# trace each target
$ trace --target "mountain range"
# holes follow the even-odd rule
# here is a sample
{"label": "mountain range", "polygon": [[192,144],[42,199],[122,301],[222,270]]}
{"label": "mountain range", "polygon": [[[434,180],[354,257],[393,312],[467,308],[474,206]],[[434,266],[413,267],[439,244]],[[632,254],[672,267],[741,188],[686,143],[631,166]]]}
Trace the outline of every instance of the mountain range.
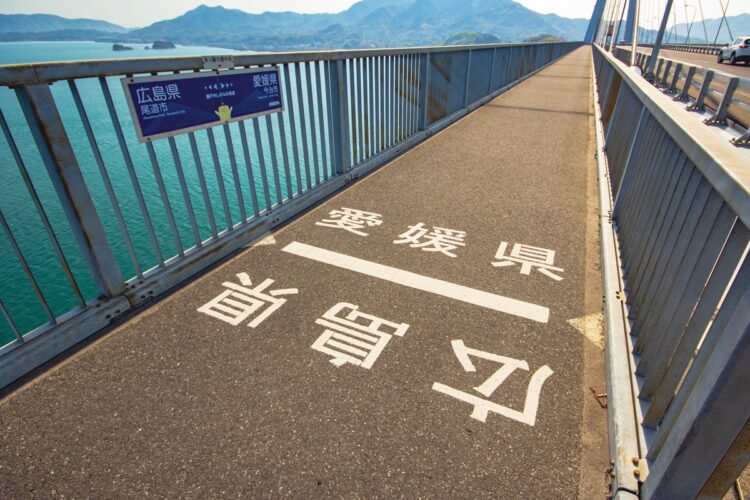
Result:
{"label": "mountain range", "polygon": [[[143,28],[129,29],[102,21],[86,19],[68,19],[44,14],[26,15],[0,15],[0,41],[19,40],[90,40],[125,43],[150,43],[156,40],[168,40],[179,44],[212,46],[254,51],[279,50],[309,50],[428,45],[451,43],[464,39],[482,39],[508,41],[522,41],[540,35],[571,40],[581,40],[588,25],[588,19],[571,19],[551,14],[543,15],[511,0],[361,0],[342,12],[330,14],[302,14],[291,12],[270,12],[251,14],[240,10],[202,5],[175,18],[157,22]],[[734,34],[750,32],[750,14],[729,18]],[[692,25],[691,42],[702,42],[704,37],[700,21]],[[710,42],[718,27],[719,20],[706,21]],[[676,27],[676,39],[683,41],[687,29],[684,24]]]}
{"label": "mountain range", "polygon": [[302,14],[291,12],[270,12],[251,14],[240,10],[217,7],[200,6],[175,18],[157,22],[145,27],[131,30],[105,22],[43,15],[0,15],[0,40],[49,40],[56,35],[62,39],[92,39],[92,30],[100,31],[94,40],[143,43],[164,39],[180,44],[216,46],[244,50],[290,50],[428,45],[439,44],[458,33],[473,32],[491,35],[503,41],[520,41],[535,35],[546,34],[570,40],[582,39],[588,23],[587,19],[571,19],[550,14],[546,15],[535,12],[511,0],[361,0],[342,12],[330,14]]}
{"label": "mountain range", "polygon": [[94,30],[103,32],[122,33],[129,31],[128,29],[108,22],[98,20],[86,19],[69,19],[54,15],[44,14],[15,14],[11,15],[5,14],[0,14],[0,33],[37,33],[64,30]]}

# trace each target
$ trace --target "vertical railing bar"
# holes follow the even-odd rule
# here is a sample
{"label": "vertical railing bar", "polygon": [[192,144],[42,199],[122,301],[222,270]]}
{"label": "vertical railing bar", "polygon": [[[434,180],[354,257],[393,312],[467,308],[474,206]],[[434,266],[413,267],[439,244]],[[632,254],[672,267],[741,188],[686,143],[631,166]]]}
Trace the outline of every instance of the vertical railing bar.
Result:
{"label": "vertical railing bar", "polygon": [[192,203],[186,181],[182,164],[174,137],[169,137],[169,143],[173,159],[176,169],[181,190],[190,222],[196,246],[198,248],[202,247],[202,243],[198,228]]}
{"label": "vertical railing bar", "polygon": [[[323,88],[329,88],[324,84],[320,68],[321,61],[313,61],[312,63],[315,69],[316,90],[318,109],[317,111],[319,130],[321,161],[322,176],[323,180],[328,180],[329,174],[327,147],[328,141],[326,141],[326,121],[324,112],[323,95]],[[330,103],[326,101],[326,108],[330,108]]]}
{"label": "vertical railing bar", "polygon": [[376,119],[375,110],[376,94],[374,82],[375,64],[375,58],[370,56],[367,60],[368,64],[368,73],[369,91],[368,95],[369,115],[369,128],[370,132],[369,136],[370,142],[370,155],[373,156],[377,153],[375,130]]}
{"label": "vertical railing bar", "polygon": [[297,189],[297,195],[301,194],[303,190],[300,164],[300,160],[296,129],[295,115],[291,88],[292,86],[292,80],[290,76],[290,63],[284,65],[284,71],[287,102],[287,110],[289,118],[293,156],[295,161],[295,169]]}
{"label": "vertical railing bar", "polygon": [[411,55],[407,53],[404,57],[403,79],[404,81],[404,139],[408,138],[410,134],[411,120],[411,77],[410,73],[411,65]]}
{"label": "vertical railing bar", "polygon": [[387,117],[386,124],[387,129],[386,132],[386,147],[391,148],[394,142],[395,118],[393,103],[394,101],[394,91],[392,75],[393,56],[388,55],[386,58],[386,73],[385,77],[386,93],[386,113]]}
{"label": "vertical railing bar", "polygon": [[465,84],[464,95],[463,108],[467,107],[469,103],[469,92],[471,76],[471,66],[473,50],[469,50],[467,59],[465,77]]}
{"label": "vertical railing bar", "polygon": [[407,53],[404,57],[404,64],[401,73],[404,84],[404,141],[409,135],[409,124],[411,108],[410,93],[411,95],[411,79],[409,76],[409,66],[411,62],[411,55]]}
{"label": "vertical railing bar", "polygon": [[211,154],[217,179],[223,207],[227,228],[229,231],[233,231],[234,227],[232,220],[227,197],[226,188],[224,181],[214,135],[213,128],[208,128],[207,132]]}
{"label": "vertical railing bar", "polygon": [[365,161],[367,158],[367,144],[365,140],[366,123],[367,117],[365,114],[365,61],[364,57],[360,57],[357,61],[356,69],[357,79],[357,113],[358,117],[357,124],[359,128],[359,157],[360,161]]}
{"label": "vertical railing bar", "polygon": [[270,192],[265,162],[265,156],[263,150],[263,146],[261,138],[259,122],[258,118],[252,119],[257,154],[258,152],[259,166],[259,170],[261,174],[262,190],[265,203],[265,211],[270,213],[272,205],[270,197]]}
{"label": "vertical railing bar", "polygon": [[347,90],[349,107],[348,112],[350,117],[349,124],[351,132],[350,136],[351,144],[351,165],[357,164],[358,146],[358,141],[356,115],[356,84],[354,68],[354,59],[350,59],[346,61],[348,68],[348,73]]}
{"label": "vertical railing bar", "polygon": [[409,136],[409,132],[411,117],[411,75],[409,75],[409,70],[411,66],[411,54],[406,54],[404,57],[404,69],[402,73],[404,81],[404,140]]}
{"label": "vertical railing bar", "polygon": [[[72,95],[96,162],[116,218],[117,223],[124,240],[131,262],[138,278],[142,277],[142,270],[134,247],[115,193],[94,134],[78,90],[74,80],[69,80],[69,86]],[[3,122],[3,126],[6,127],[5,121],[0,111],[0,118]],[[6,135],[10,133],[9,128]]]}
{"label": "vertical railing bar", "polygon": [[394,146],[398,141],[398,95],[396,83],[396,61],[398,56],[391,56],[390,72],[391,74],[391,128],[391,146]]}
{"label": "vertical railing bar", "polygon": [[493,83],[495,71],[495,62],[497,53],[497,49],[496,47],[492,49],[492,56],[489,81],[487,92],[487,96],[488,95],[492,94],[494,88]]}
{"label": "vertical railing bar", "polygon": [[362,97],[361,101],[363,134],[364,143],[363,156],[363,161],[369,158],[371,154],[370,147],[370,134],[369,125],[370,121],[369,108],[368,75],[369,71],[369,58],[361,58],[361,77]]}
{"label": "vertical railing bar", "polygon": [[297,95],[299,108],[301,133],[303,144],[303,153],[305,165],[304,165],[306,177],[306,181],[307,189],[310,189],[312,185],[312,181],[310,173],[310,160],[309,156],[308,145],[306,121],[305,108],[302,89],[302,83],[301,70],[303,63],[297,62],[295,65],[295,72],[297,88]]}
{"label": "vertical railing bar", "polygon": [[146,145],[147,150],[157,184],[158,189],[164,206],[168,221],[177,249],[179,256],[184,256],[184,252],[171,205],[168,196],[161,172],[152,142],[148,141]]}
{"label": "vertical railing bar", "polygon": [[247,131],[245,125],[245,120],[238,121],[241,139],[241,144],[243,152],[250,190],[254,216],[258,217],[260,212],[256,185],[247,137]]}
{"label": "vertical railing bar", "polygon": [[418,129],[418,125],[419,81],[420,76],[419,67],[419,55],[415,53],[412,57],[412,129],[412,133],[416,133]]}
{"label": "vertical railing bar", "polygon": [[0,224],[3,228],[16,255],[21,265],[35,292],[51,323],[55,324],[57,323],[56,318],[43,294],[39,285],[31,270],[29,265],[22,252],[9,226],[1,209],[0,210]]}
{"label": "vertical railing bar", "polygon": [[399,100],[399,132],[398,141],[401,142],[406,138],[406,62],[406,56],[403,55],[398,58],[398,71],[397,76],[399,84],[399,90],[398,94]]}
{"label": "vertical railing bar", "polygon": [[[316,115],[315,104],[313,100],[313,89],[314,81],[312,68],[313,62],[309,61],[305,66],[307,85],[307,94],[309,111],[311,142],[312,148],[313,166],[316,186],[320,184],[320,178],[318,150],[316,124]],[[317,119],[321,119],[319,115]]]}
{"label": "vertical railing bar", "polygon": [[391,144],[391,123],[392,119],[391,106],[391,96],[390,73],[390,56],[387,55],[383,57],[383,76],[384,98],[384,148],[390,148]]}
{"label": "vertical railing bar", "polygon": [[85,307],[86,302],[74,277],[54,231],[52,227],[46,212],[42,205],[37,192],[29,175],[6,120],[0,109],[0,125],[20,173],[43,224],[68,281],[81,307]]}
{"label": "vertical railing bar", "polygon": [[373,138],[373,142],[375,150],[375,154],[379,154],[382,150],[380,146],[380,125],[383,121],[383,117],[380,113],[380,90],[382,87],[380,84],[380,56],[374,56],[372,59],[373,71],[372,75],[373,85],[373,123],[375,126],[375,132]]}
{"label": "vertical railing bar", "polygon": [[419,79],[418,83],[417,118],[416,122],[417,130],[426,130],[427,118],[428,100],[429,96],[428,92],[429,58],[430,52],[419,54],[418,63]]}
{"label": "vertical railing bar", "polygon": [[0,311],[2,311],[4,317],[7,323],[16,337],[17,340],[22,343],[25,342],[10,314],[3,302],[1,297],[0,299]]}
{"label": "vertical railing bar", "polygon": [[271,162],[277,200],[277,204],[280,205],[283,200],[281,187],[280,174],[273,130],[271,116],[266,114],[265,120],[270,151],[271,157]]}
{"label": "vertical railing bar", "polygon": [[202,164],[195,137],[194,132],[189,132],[188,135],[195,164],[201,188],[202,195],[206,209],[213,238],[218,238],[218,233],[213,209],[210,198],[208,193],[208,189]]}
{"label": "vertical railing bar", "polygon": [[[345,83],[345,75],[340,74],[341,66],[336,66],[335,73],[335,83],[332,74],[332,65],[338,65],[339,61],[324,61],[323,71],[325,75],[326,83],[324,90],[326,96],[326,100],[327,122],[328,142],[330,150],[329,158],[330,168],[329,176],[332,177],[336,175],[339,168],[344,162],[342,153],[343,149],[343,137],[344,131],[339,122],[337,129],[334,120],[339,120],[343,113],[345,113],[345,109],[341,109],[341,103],[339,100],[339,92],[344,92],[345,85],[340,85],[340,77]],[[338,139],[334,134],[339,133]],[[334,115],[334,109],[336,113],[337,116]],[[336,90],[335,96],[334,89]]]}
{"label": "vertical railing bar", "polygon": [[240,216],[242,223],[247,222],[247,216],[240,181],[231,133],[228,123],[224,123],[222,127],[224,134],[233,178],[237,200],[239,206]]}
{"label": "vertical railing bar", "polygon": [[379,56],[378,61],[379,96],[379,147],[380,151],[385,150],[385,125],[386,121],[385,104],[385,90],[384,67],[385,56]]}
{"label": "vertical railing bar", "polygon": [[291,179],[291,172],[289,162],[289,157],[287,145],[285,125],[282,114],[280,113],[276,113],[277,123],[281,142],[282,160],[285,177],[285,183],[287,190],[287,199],[291,199],[293,196],[293,191]]}
{"label": "vertical railing bar", "polygon": [[402,82],[401,79],[401,56],[394,56],[394,90],[395,112],[395,127],[394,142],[397,143],[401,141],[402,125],[402,110],[401,87]]}
{"label": "vertical railing bar", "polygon": [[110,91],[105,77],[99,77],[100,84],[108,111],[117,137],[120,148],[139,207],[140,211],[145,223],[151,244],[160,266],[164,267],[164,262],[160,247],[153,226],[134,167],[119,121]]}

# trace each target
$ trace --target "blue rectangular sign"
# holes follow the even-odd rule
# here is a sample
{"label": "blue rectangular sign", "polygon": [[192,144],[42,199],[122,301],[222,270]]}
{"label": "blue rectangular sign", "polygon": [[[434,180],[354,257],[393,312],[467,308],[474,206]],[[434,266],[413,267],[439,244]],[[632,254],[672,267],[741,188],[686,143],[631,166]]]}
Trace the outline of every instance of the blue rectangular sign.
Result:
{"label": "blue rectangular sign", "polygon": [[283,111],[279,73],[278,68],[258,68],[256,69],[216,71],[198,73],[142,77],[126,77],[121,80],[139,141],[145,142],[160,138],[271,113]]}

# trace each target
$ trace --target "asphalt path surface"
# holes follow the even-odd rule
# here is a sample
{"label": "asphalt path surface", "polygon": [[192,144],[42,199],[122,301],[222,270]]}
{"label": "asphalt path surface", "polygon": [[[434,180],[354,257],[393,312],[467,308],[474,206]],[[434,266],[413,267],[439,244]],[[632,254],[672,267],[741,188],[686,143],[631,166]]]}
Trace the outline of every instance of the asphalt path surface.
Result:
{"label": "asphalt path surface", "polygon": [[[293,497],[570,498],[579,496],[583,429],[585,336],[568,322],[585,316],[587,235],[587,175],[592,171],[590,50],[583,47],[299,218],[271,236],[179,290],[2,402],[0,409],[3,442],[0,451],[0,497]],[[223,283],[255,288],[266,280],[263,303],[235,325],[205,313],[214,299],[234,290]],[[393,242],[421,222],[430,234],[453,230],[453,258],[418,237],[415,245]],[[378,214],[379,224],[345,228],[317,224],[344,207]],[[545,260],[557,269],[533,267],[524,275],[520,263],[492,266],[502,242],[510,255],[516,243],[537,247],[520,252],[527,259]],[[243,292],[210,309],[231,316],[252,302],[251,292]],[[349,338],[359,339],[360,352],[350,358],[338,354]],[[281,306],[251,327],[273,300]],[[459,391],[489,403],[468,403],[455,396]],[[383,349],[373,358],[374,341]],[[361,366],[346,359],[365,358]],[[380,326],[375,317],[395,324]],[[326,340],[327,329],[339,335]]]}
{"label": "asphalt path surface", "polygon": [[[690,65],[704,67],[747,78],[750,78],[750,66],[746,66],[743,62],[733,66],[727,60],[719,64],[715,55],[703,54],[672,50],[660,50],[661,57],[680,61]],[[651,49],[643,47],[638,49],[650,55]]]}

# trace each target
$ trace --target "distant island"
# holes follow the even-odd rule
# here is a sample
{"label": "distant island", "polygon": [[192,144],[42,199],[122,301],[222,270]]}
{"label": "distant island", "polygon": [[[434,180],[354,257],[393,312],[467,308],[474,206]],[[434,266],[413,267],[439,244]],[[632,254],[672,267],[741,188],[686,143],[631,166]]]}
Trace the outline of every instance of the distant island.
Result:
{"label": "distant island", "polygon": [[128,51],[133,50],[133,47],[132,47],[117,43],[114,43],[112,49],[114,51]]}
{"label": "distant island", "polygon": [[171,42],[167,41],[159,40],[160,41],[155,41],[152,46],[152,49],[157,50],[173,49],[176,48],[175,44]]}
{"label": "distant island", "polygon": [[442,42],[442,45],[461,45],[484,44],[493,44],[502,43],[501,39],[491,34],[486,33],[468,32],[460,32],[449,37]]}

